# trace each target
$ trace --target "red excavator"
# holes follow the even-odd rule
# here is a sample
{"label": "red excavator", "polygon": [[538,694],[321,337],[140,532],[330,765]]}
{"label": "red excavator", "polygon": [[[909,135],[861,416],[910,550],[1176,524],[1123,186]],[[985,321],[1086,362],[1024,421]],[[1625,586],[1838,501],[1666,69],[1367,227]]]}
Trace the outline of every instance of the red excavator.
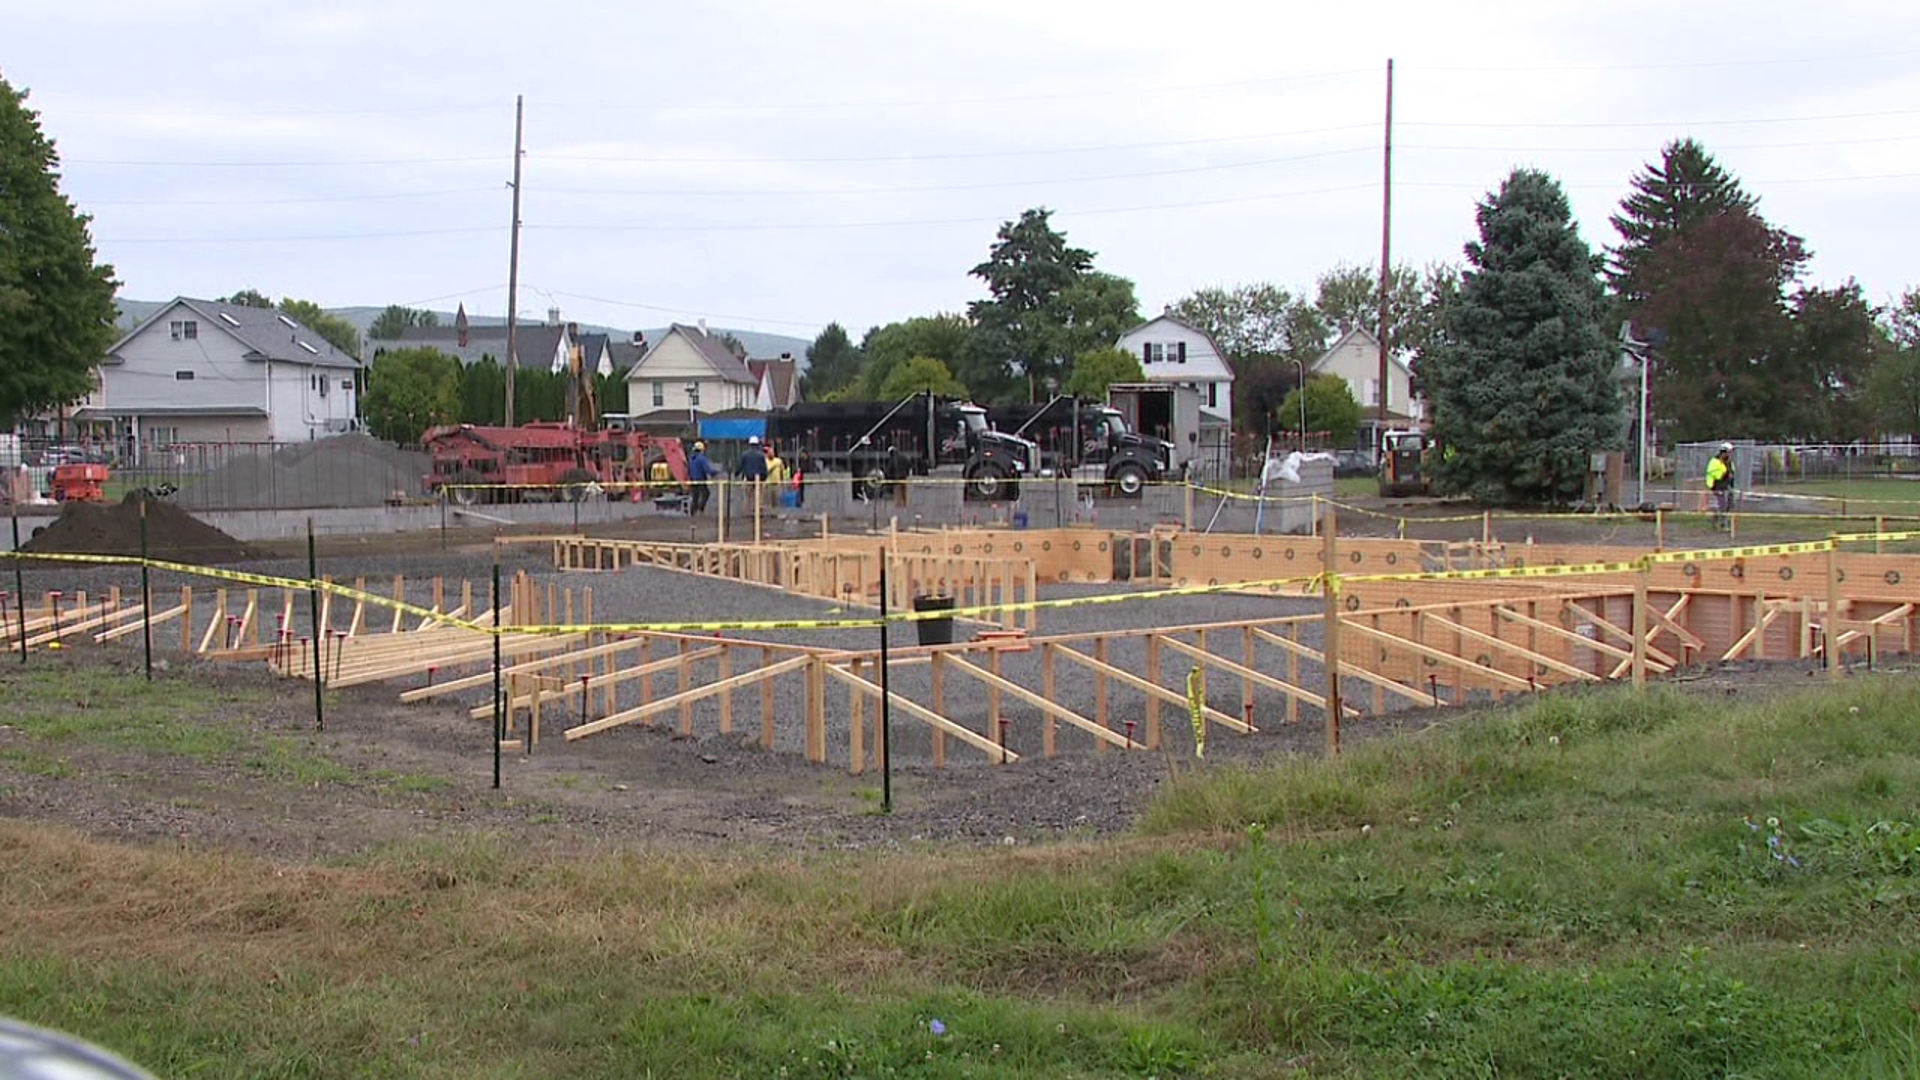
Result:
{"label": "red excavator", "polygon": [[447,425],[428,429],[421,442],[432,457],[432,472],[426,479],[426,490],[462,505],[491,502],[582,500],[598,492],[611,499],[644,497],[653,463],[664,460],[677,486],[687,482],[687,462],[681,440],[632,430],[603,428],[591,372],[585,371],[583,351],[575,344],[569,359],[569,395],[571,418],[564,422],[533,422],[516,426]]}

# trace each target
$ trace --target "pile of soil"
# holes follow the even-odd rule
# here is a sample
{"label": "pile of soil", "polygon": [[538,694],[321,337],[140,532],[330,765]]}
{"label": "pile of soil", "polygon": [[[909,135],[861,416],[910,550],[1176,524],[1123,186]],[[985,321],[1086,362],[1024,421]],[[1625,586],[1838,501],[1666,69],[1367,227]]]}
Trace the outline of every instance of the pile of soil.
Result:
{"label": "pile of soil", "polygon": [[382,505],[395,494],[418,494],[432,463],[427,454],[404,450],[360,432],[283,446],[270,453],[259,453],[260,447],[238,446],[230,459],[190,483],[182,483],[178,501],[200,509],[366,507]]}
{"label": "pile of soil", "polygon": [[[139,556],[141,552],[140,502],[144,495],[135,491],[118,504],[66,502],[54,523],[35,530],[33,537],[21,545],[22,552],[42,554],[87,554]],[[147,502],[147,550],[154,559],[196,564],[229,563],[256,557],[256,553],[234,538],[169,503],[149,498]]]}

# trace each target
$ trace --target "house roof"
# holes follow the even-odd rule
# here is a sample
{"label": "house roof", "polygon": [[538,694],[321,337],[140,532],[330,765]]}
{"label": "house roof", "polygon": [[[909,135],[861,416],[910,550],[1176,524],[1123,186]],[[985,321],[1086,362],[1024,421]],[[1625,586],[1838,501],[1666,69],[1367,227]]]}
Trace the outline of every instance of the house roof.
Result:
{"label": "house roof", "polygon": [[763,381],[768,385],[773,409],[787,409],[800,401],[798,365],[796,361],[789,357],[777,359],[750,359],[745,363],[758,382]]}
{"label": "house roof", "polygon": [[758,385],[759,380],[752,371],[719,340],[698,327],[675,323],[660,340],[649,347],[646,355],[650,355],[676,333],[683,337],[709,365],[719,377],[728,382]]}
{"label": "house roof", "polygon": [[[1375,335],[1363,327],[1356,326],[1343,334],[1312,363],[1310,370],[1318,370],[1330,356],[1344,347],[1351,340],[1358,339],[1368,346],[1376,355],[1379,350],[1379,340]],[[1397,355],[1390,353],[1389,358],[1393,365],[1404,373],[1411,374],[1410,366]]]}
{"label": "house roof", "polygon": [[1165,323],[1180,327],[1198,335],[1204,339],[1227,372],[1230,380],[1234,375],[1231,359],[1207,330],[1169,314],[1163,314],[1127,330],[1121,337],[1132,335],[1157,323]]}
{"label": "house roof", "polygon": [[[429,347],[454,357],[465,366],[472,366],[489,355],[505,367],[507,328],[503,325],[470,326],[466,333],[466,345],[461,347],[459,328],[446,326],[404,328],[399,337],[368,342],[369,351],[375,353],[383,350]],[[522,367],[550,367],[557,352],[564,327],[550,324],[527,324],[516,326],[514,345]]]}
{"label": "house roof", "polygon": [[107,351],[110,359],[129,342],[155,324],[172,319],[174,312],[184,308],[194,313],[201,327],[218,330],[237,340],[248,349],[249,359],[331,368],[356,369],[362,366],[359,360],[337,349],[313,330],[277,309],[258,308],[215,301],[177,297],[126,334]]}

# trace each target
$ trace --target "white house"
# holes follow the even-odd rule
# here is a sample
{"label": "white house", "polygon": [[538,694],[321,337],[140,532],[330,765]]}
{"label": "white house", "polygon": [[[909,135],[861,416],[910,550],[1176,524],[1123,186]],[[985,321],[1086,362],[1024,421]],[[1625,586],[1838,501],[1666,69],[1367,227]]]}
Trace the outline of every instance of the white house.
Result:
{"label": "white house", "polygon": [[[1335,375],[1347,382],[1355,400],[1363,407],[1362,428],[1367,446],[1377,447],[1381,388],[1379,376],[1380,349],[1379,338],[1364,328],[1356,327],[1345,333],[1309,367],[1313,375]],[[1409,366],[1398,356],[1390,355],[1386,388],[1387,428],[1423,427],[1424,403],[1412,393],[1412,374]]]}
{"label": "white house", "polygon": [[718,339],[708,334],[704,327],[675,324],[643,354],[627,373],[629,411],[638,419],[654,413],[680,417],[756,407],[762,381]]}
{"label": "white house", "polygon": [[360,362],[335,348],[313,330],[279,311],[177,297],[112,345],[98,372],[97,389],[72,412],[77,421],[112,424],[117,446],[145,449],[181,443],[303,441],[349,430],[357,417],[356,383]]}
{"label": "white house", "polygon": [[1115,347],[1140,356],[1146,381],[1190,384],[1202,393],[1202,413],[1223,424],[1231,424],[1233,370],[1217,343],[1204,331],[1169,315],[1162,315],[1128,331],[1119,338]]}

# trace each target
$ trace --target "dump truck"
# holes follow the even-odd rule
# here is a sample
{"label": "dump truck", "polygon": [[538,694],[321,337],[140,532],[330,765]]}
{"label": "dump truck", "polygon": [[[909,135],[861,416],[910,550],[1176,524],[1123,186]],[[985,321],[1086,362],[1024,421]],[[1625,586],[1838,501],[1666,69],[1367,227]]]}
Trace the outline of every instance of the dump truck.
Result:
{"label": "dump truck", "polygon": [[914,476],[952,475],[965,481],[964,498],[979,501],[1010,501],[1018,498],[1019,482],[1039,472],[1039,450],[1032,440],[991,429],[985,409],[973,403],[922,392],[894,402],[850,402],[804,403],[767,415],[765,439],[793,461],[806,461],[810,470],[849,473],[856,499],[878,499],[892,485]]}
{"label": "dump truck", "polygon": [[1177,451],[1171,442],[1132,431],[1122,411],[1104,403],[1085,401],[1061,394],[1043,404],[996,405],[988,408],[988,420],[998,429],[1033,440],[1040,449],[1040,472],[1069,477],[1080,487],[1104,489],[1125,498],[1139,498],[1147,485],[1177,478]]}
{"label": "dump truck", "polygon": [[1183,476],[1200,451],[1202,393],[1196,387],[1182,383],[1145,383],[1115,384],[1108,389],[1108,405],[1120,413],[1131,431],[1171,444],[1174,451],[1174,464],[1170,471],[1176,476]]}

